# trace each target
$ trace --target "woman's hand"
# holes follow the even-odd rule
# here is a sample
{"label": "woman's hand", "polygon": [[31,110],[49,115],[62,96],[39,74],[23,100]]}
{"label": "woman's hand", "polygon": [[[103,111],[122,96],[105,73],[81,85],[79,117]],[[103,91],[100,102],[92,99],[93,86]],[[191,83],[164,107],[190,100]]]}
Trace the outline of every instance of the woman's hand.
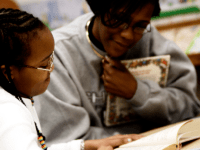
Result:
{"label": "woman's hand", "polygon": [[[120,146],[120,145],[128,143],[135,140],[139,139],[143,137],[142,135],[134,134],[129,134],[127,135],[117,135],[102,139],[92,140],[86,140],[85,143],[85,150],[96,150],[102,146],[111,146],[113,148]],[[103,150],[102,148],[101,150]]]}
{"label": "woman's hand", "polygon": [[102,78],[104,82],[104,86],[106,91],[114,95],[128,99],[132,98],[136,91],[137,87],[137,82],[134,77],[128,70],[120,61],[111,59],[112,58],[106,57],[102,60],[102,62],[104,71],[103,72]]}

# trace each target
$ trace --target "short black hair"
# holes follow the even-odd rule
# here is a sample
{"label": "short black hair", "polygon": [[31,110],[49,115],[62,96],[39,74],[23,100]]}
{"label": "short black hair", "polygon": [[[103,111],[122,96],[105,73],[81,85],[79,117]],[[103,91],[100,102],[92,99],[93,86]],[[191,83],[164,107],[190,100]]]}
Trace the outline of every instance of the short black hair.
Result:
{"label": "short black hair", "polygon": [[[122,24],[126,20],[130,18],[131,14],[137,10],[137,9],[141,9],[144,6],[149,3],[153,3],[155,6],[154,11],[152,17],[154,17],[159,16],[160,12],[160,9],[159,0],[86,0],[92,11],[95,15],[96,16],[100,16],[101,18],[102,23],[106,26],[112,27],[116,27]],[[113,22],[116,22],[112,24],[109,23],[113,20],[118,20]],[[105,21],[105,16],[107,15],[109,19]],[[124,9],[123,10],[120,14],[119,11],[120,9]]]}
{"label": "short black hair", "polygon": [[12,9],[8,9],[2,8],[4,9],[0,9],[0,46],[1,44],[0,53],[0,66],[5,65],[7,74],[9,79],[9,82],[7,79],[4,75],[1,69],[0,74],[0,86],[10,93],[14,95],[17,99],[21,100],[20,94],[18,92],[11,78],[10,71],[10,66],[13,65],[17,66],[17,64],[23,64],[31,53],[30,48],[30,41],[37,35],[38,31],[43,29],[47,27],[39,20],[39,19],[28,13],[24,11]]}

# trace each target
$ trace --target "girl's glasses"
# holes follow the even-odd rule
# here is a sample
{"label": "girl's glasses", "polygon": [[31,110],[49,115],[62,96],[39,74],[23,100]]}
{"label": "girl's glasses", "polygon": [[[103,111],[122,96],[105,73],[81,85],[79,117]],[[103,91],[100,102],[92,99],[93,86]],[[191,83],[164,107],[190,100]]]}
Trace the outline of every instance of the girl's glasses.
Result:
{"label": "girl's glasses", "polygon": [[54,50],[49,58],[48,64],[45,68],[37,67],[26,65],[17,65],[20,67],[24,67],[36,69],[41,70],[47,71],[51,72],[53,67],[54,54]]}

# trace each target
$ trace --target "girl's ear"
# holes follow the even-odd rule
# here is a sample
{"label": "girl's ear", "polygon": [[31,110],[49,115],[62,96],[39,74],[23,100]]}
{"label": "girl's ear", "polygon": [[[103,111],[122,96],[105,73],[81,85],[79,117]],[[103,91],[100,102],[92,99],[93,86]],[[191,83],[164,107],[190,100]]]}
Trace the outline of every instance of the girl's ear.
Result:
{"label": "girl's ear", "polygon": [[14,75],[13,71],[14,67],[13,69],[14,66],[10,66],[10,69],[11,79],[14,79]]}
{"label": "girl's ear", "polygon": [[[6,72],[6,68],[5,65],[3,65],[0,67],[2,72],[7,79],[9,82],[9,80],[8,76]],[[11,75],[12,80],[14,77],[13,72],[12,74],[12,69],[14,68],[10,67]]]}

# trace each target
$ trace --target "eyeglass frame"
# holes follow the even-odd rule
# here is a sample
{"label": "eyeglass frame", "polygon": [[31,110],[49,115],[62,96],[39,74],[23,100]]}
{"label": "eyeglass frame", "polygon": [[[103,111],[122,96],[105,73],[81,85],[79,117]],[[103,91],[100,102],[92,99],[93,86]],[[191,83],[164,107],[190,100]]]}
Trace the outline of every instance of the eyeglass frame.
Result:
{"label": "eyeglass frame", "polygon": [[[133,28],[133,32],[139,34],[143,35],[144,34],[148,32],[151,32],[151,23],[150,23],[145,27],[147,28],[135,27]],[[125,30],[129,28],[129,24],[127,23],[122,23],[124,24],[120,25],[122,30]],[[137,29],[140,29],[145,30],[141,33],[137,32],[136,28]]]}
{"label": "eyeglass frame", "polygon": [[16,66],[22,67],[31,68],[45,71],[51,72],[53,67],[54,53],[54,51],[53,51],[49,58],[48,65],[50,65],[50,68],[48,69],[43,68],[39,67],[36,67],[28,65],[18,65]]}

